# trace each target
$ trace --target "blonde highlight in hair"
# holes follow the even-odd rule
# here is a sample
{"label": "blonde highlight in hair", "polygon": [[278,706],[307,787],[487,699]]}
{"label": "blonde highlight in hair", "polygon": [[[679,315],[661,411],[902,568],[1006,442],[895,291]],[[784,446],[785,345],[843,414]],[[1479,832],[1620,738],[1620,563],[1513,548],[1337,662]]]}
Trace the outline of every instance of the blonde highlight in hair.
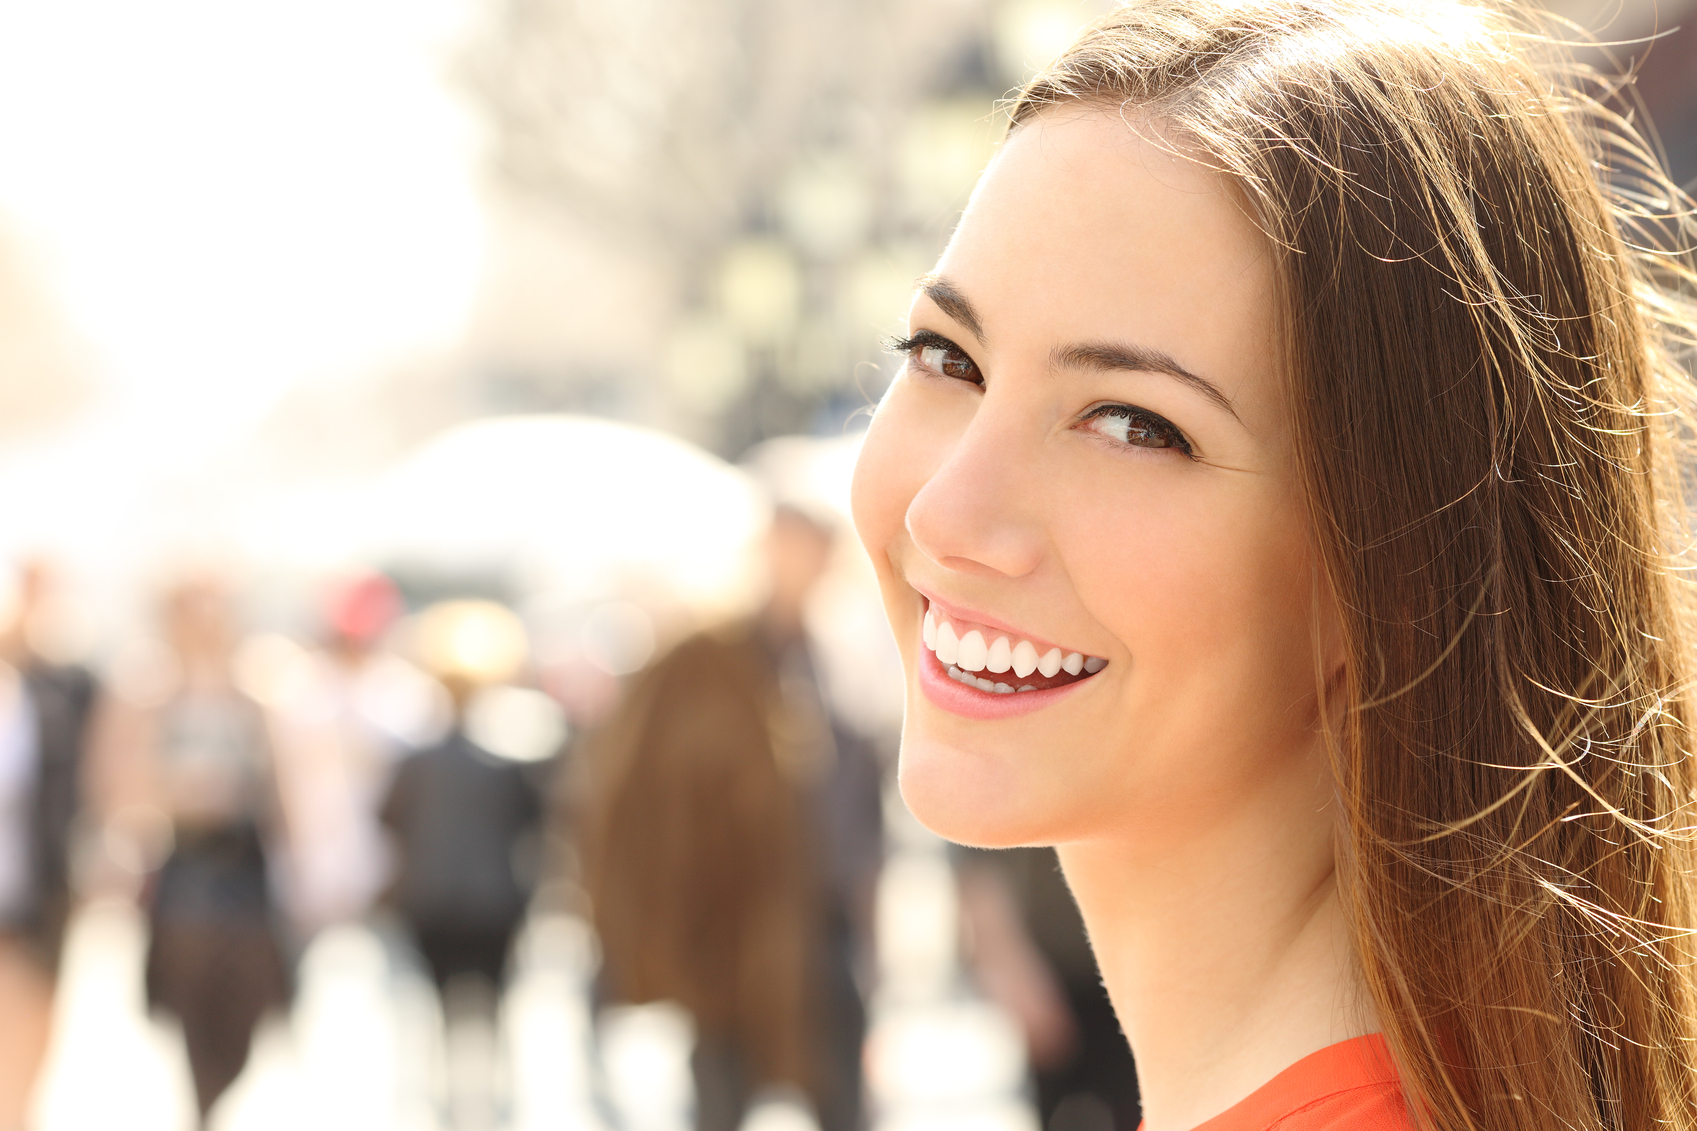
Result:
{"label": "blonde highlight in hair", "polygon": [[1697,1128],[1697,994],[1693,981],[1693,798],[1689,605],[1680,446],[1690,431],[1693,272],[1682,242],[1690,214],[1624,116],[1608,109],[1609,90],[1505,11],[1450,2],[1388,6],[1357,0],[1152,0],[1106,15],[1012,103],[1013,129],[1061,105],[1105,109],[1178,144],[1236,184],[1276,256],[1292,429],[1321,557],[1350,651],[1332,752],[1340,806],[1339,877],[1363,976],[1419,1125],[1444,1130]]}

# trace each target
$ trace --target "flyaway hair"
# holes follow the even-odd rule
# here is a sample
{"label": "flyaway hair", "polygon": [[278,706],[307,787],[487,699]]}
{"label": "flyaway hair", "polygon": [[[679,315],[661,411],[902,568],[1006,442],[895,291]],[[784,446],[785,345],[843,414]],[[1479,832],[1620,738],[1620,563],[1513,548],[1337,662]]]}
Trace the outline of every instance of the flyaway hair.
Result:
{"label": "flyaway hair", "polygon": [[1690,579],[1682,445],[1690,436],[1693,275],[1687,250],[1697,229],[1608,84],[1570,62],[1522,16],[1483,6],[1307,0],[1157,0],[1116,9],[1017,95],[1012,129],[1041,115],[1106,109],[1138,132],[1219,171],[1266,236],[1276,265],[1282,348],[1298,460],[1327,581],[1340,609],[1350,656],[1342,685],[1327,687],[1339,808],[1339,881],[1365,982],[1420,1126],[1449,1131],[1697,1129],[1697,995],[1694,990]]}

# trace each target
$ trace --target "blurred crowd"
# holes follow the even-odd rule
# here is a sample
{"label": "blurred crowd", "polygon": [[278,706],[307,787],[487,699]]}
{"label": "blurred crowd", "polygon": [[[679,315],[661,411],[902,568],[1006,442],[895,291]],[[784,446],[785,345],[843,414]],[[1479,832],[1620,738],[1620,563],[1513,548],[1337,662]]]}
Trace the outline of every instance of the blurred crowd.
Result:
{"label": "blurred crowd", "polygon": [[[248,1064],[256,1032],[291,1014],[303,956],[326,933],[354,924],[383,940],[387,958],[433,985],[443,1026],[496,1026],[525,925],[541,914],[585,922],[599,945],[585,988],[591,1063],[599,1035],[646,1008],[683,1018],[689,1117],[700,1131],[731,1131],[774,1109],[824,1131],[856,1131],[881,1123],[875,1015],[901,1016],[902,996],[881,985],[912,932],[879,884],[893,850],[950,860],[914,826],[886,830],[901,685],[896,658],[858,638],[881,627],[872,591],[838,508],[804,490],[811,440],[768,443],[748,465],[769,516],[747,549],[749,602],[691,618],[653,599],[576,609],[577,650],[544,647],[559,609],[371,570],[345,570],[312,584],[309,613],[290,631],[253,631],[239,575],[231,569],[181,569],[153,592],[135,638],[87,663],[68,658],[59,626],[71,595],[45,559],[0,572],[0,1052],[0,1128],[26,1128],[53,1028],[65,933],[82,906],[131,905],[146,931],[140,990],[151,1017],[181,1037],[198,1121],[207,1126]],[[947,899],[959,906],[950,944],[968,960],[906,1003],[991,998],[1031,1059],[1038,1116],[1059,1131],[1136,1127],[1135,1078],[1051,852],[956,855]],[[450,1064],[432,1100],[437,1127],[502,1127],[498,1082],[466,1085]],[[621,1107],[612,1081],[595,1109],[609,1128],[645,1125]]]}
{"label": "blurred crowd", "polygon": [[[144,974],[146,1003],[179,1024],[201,1120],[244,1069],[254,1031],[267,1012],[288,1008],[296,958],[320,931],[384,911],[404,930],[444,991],[464,976],[499,983],[513,935],[538,881],[544,796],[565,722],[543,693],[508,686],[525,662],[523,630],[514,614],[492,601],[439,601],[406,621],[414,642],[397,649],[394,632],[406,609],[396,585],[377,573],[340,579],[323,593],[319,639],[305,643],[242,634],[228,580],[210,575],[180,577],[158,595],[154,637],[122,656],[102,682],[83,666],[53,661],[37,646],[54,612],[53,574],[36,561],[18,570],[5,621],[3,892],[0,910],[7,1032],[0,1122],[25,1127],[31,1090],[48,1044],[54,986],[67,923],[79,898],[125,897],[145,911],[148,935]],[[481,725],[490,735],[481,744],[466,734]]]}

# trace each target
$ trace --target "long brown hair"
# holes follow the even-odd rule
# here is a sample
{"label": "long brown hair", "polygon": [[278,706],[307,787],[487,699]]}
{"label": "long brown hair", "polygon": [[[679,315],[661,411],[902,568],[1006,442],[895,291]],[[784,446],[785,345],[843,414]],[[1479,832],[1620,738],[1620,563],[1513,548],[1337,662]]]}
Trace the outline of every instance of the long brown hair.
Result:
{"label": "long brown hair", "polygon": [[1276,261],[1293,433],[1321,560],[1344,623],[1349,656],[1332,744],[1340,811],[1338,882],[1355,931],[1358,961],[1417,1122],[1444,1130],[1697,1128],[1697,995],[1693,991],[1693,775],[1683,509],[1677,445],[1688,428],[1689,260],[1678,249],[1682,203],[1622,114],[1513,15],[1455,2],[1389,6],[1366,0],[1153,0],[1106,15],[1013,102],[1013,129],[1059,104],[1097,105],[1223,172],[1266,235]]}

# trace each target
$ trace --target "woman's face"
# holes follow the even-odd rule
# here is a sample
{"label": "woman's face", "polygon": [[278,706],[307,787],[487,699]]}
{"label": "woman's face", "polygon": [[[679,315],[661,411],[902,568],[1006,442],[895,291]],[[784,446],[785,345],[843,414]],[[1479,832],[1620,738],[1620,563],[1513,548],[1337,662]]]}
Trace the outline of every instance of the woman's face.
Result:
{"label": "woman's face", "polygon": [[1201,826],[1277,797],[1322,807],[1327,791],[1316,731],[1315,656],[1331,664],[1335,632],[1316,641],[1310,537],[1296,479],[1276,356],[1269,248],[1214,173],[1138,138],[1118,116],[1079,108],[1052,112],[1016,131],[989,167],[935,273],[922,282],[911,311],[907,364],[879,406],[855,475],[854,519],[876,566],[907,671],[907,704],[900,777],[904,798],[921,821],[950,839],[989,845],[1052,843]]}

